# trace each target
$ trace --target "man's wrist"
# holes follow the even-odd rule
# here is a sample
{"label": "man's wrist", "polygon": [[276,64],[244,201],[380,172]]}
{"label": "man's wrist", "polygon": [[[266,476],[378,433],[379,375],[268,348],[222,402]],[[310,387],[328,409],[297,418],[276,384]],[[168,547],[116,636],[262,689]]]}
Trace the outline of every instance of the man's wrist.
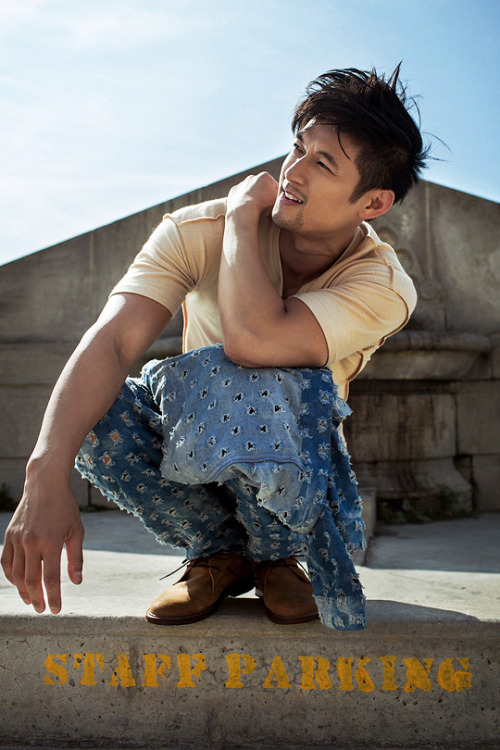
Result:
{"label": "man's wrist", "polygon": [[226,221],[232,224],[239,229],[252,228],[256,227],[260,219],[260,210],[254,201],[249,200],[244,203],[228,208],[226,215]]}
{"label": "man's wrist", "polygon": [[73,462],[69,463],[55,458],[53,454],[44,454],[34,453],[29,459],[26,466],[26,481],[38,481],[44,476],[51,476],[50,481],[60,485],[70,482],[70,476],[73,466]]}

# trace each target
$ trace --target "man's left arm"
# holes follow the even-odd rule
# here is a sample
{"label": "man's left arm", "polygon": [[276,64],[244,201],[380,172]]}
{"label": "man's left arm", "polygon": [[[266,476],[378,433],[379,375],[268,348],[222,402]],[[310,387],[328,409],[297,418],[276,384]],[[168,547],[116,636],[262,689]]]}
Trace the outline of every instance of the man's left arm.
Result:
{"label": "man's left arm", "polygon": [[236,363],[249,367],[275,366],[279,367],[324,366],[328,358],[328,346],[321,327],[307,305],[295,298],[283,299],[273,285],[262,260],[259,244],[259,222],[264,215],[270,213],[277,194],[277,183],[267,172],[249,177],[230,191],[228,198],[222,257],[219,278],[219,309],[224,337],[224,346],[227,356]]}

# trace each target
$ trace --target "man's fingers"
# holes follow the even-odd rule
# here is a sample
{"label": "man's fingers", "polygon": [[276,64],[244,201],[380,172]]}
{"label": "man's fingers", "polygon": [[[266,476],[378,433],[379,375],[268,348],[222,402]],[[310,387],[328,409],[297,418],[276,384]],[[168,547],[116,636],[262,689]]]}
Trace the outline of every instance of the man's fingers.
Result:
{"label": "man's fingers", "polygon": [[[38,606],[42,612],[44,608],[43,597],[43,592],[41,592],[40,563],[40,557],[37,558],[37,563],[27,572],[26,554],[23,546],[19,543],[14,544],[9,535],[6,535],[1,561],[4,572],[7,578],[18,590],[19,595],[27,605],[34,603],[32,599],[32,592],[34,592]],[[38,564],[38,573],[35,571]],[[37,583],[38,585],[38,595],[37,592]]]}
{"label": "man's fingers", "polygon": [[72,535],[66,542],[66,547],[68,566],[68,575],[71,581],[75,584],[80,584],[83,579],[83,529],[80,533]]}
{"label": "man's fingers", "polygon": [[22,597],[25,602],[32,604],[36,612],[40,613],[44,611],[46,607],[42,583],[42,562],[39,552],[33,550],[26,554],[24,566],[24,582],[25,588],[28,593],[29,601],[27,601]]}
{"label": "man's fingers", "polygon": [[[55,548],[51,545],[46,548],[42,555],[37,551],[23,548],[20,544],[16,547],[9,542],[5,542],[1,560],[3,569],[8,580],[17,587],[20,596],[27,605],[31,604],[38,613],[45,611],[46,605],[43,586],[46,592],[48,605],[53,614],[59,613],[61,609],[61,584],[60,567],[61,549]],[[82,579],[83,559],[82,545],[83,533],[74,535],[67,543],[68,571],[70,580],[76,584],[81,583]]]}
{"label": "man's fingers", "polygon": [[32,603],[31,598],[26,586],[25,577],[25,570],[26,566],[24,550],[18,547],[14,548],[11,571],[11,576],[12,582],[18,590],[18,592],[24,603],[28,605]]}
{"label": "man's fingers", "polygon": [[61,549],[55,554],[48,555],[44,560],[43,569],[43,579],[47,597],[48,604],[50,609],[53,614],[59,614],[62,605],[61,596],[60,559],[61,553]]}
{"label": "man's fingers", "polygon": [[51,610],[54,614],[61,611],[61,557],[63,546],[67,544],[69,576],[74,583],[79,583],[82,578],[82,556],[83,528],[76,500],[69,487],[63,486],[61,492],[56,492],[54,496],[46,492],[41,493],[39,487],[28,487],[28,480],[23,498],[17,508],[6,531],[4,549],[2,556],[2,565],[8,580],[16,586],[22,599],[28,604],[32,604],[36,612],[44,612],[47,601]]}
{"label": "man's fingers", "polygon": [[[61,592],[61,548],[52,546],[44,555],[43,568],[43,579],[49,607],[53,614],[58,614],[61,610],[62,605]],[[71,581],[76,584],[81,583],[83,575],[83,525],[76,530],[73,530],[69,535],[65,543],[68,563],[68,574]]]}
{"label": "man's fingers", "polygon": [[5,575],[11,584],[14,584],[14,581],[12,573],[12,569],[14,553],[14,549],[12,543],[6,537],[4,544],[3,550],[1,558],[1,564]]}

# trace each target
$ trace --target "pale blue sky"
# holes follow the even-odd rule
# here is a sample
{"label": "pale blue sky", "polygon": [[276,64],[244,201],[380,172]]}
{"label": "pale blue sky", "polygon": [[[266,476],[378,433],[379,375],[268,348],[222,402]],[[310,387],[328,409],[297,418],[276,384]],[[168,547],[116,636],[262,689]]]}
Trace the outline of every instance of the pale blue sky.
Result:
{"label": "pale blue sky", "polygon": [[1,224],[0,263],[4,263],[286,153],[291,143],[290,116],[308,81],[330,68],[351,67],[389,71],[402,59],[402,74],[411,94],[418,95],[423,129],[446,141],[449,151],[436,141],[432,152],[442,160],[430,164],[425,179],[498,201],[500,196],[499,97],[498,93],[500,0],[219,0],[0,0],[0,218]]}

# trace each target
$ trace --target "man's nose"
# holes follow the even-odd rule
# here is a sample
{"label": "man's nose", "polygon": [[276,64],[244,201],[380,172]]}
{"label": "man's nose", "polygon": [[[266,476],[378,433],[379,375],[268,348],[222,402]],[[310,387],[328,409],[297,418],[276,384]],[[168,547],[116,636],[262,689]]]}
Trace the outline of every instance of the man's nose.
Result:
{"label": "man's nose", "polygon": [[285,176],[288,181],[303,184],[305,181],[305,166],[302,157],[293,161],[285,170]]}

